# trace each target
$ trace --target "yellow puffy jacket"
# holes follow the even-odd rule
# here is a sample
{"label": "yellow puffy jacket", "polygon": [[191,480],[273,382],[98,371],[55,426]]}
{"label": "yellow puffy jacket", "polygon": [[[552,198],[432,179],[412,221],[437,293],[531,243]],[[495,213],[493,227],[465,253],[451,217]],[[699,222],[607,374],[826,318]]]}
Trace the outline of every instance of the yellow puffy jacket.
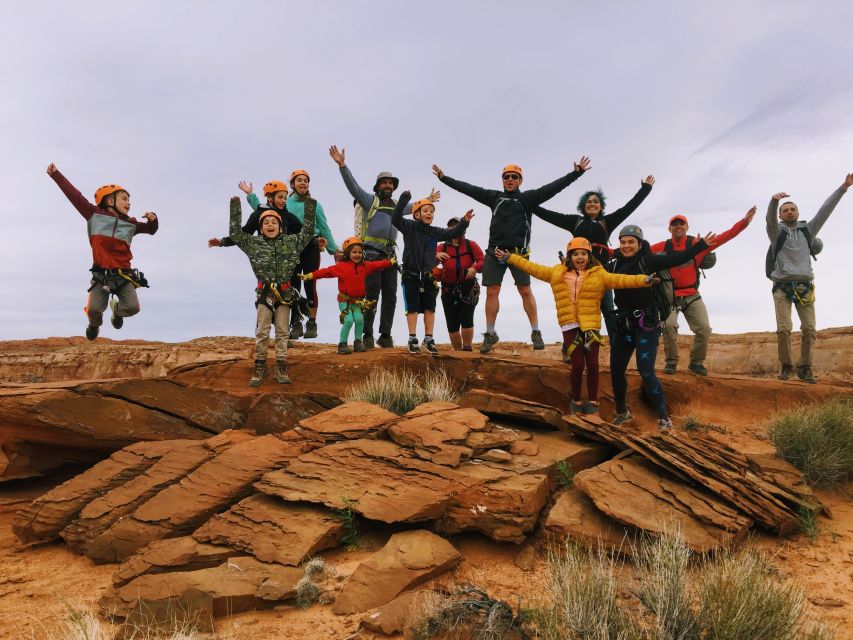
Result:
{"label": "yellow puffy jacket", "polygon": [[563,277],[567,270],[563,263],[549,267],[532,262],[516,254],[510,254],[509,263],[534,277],[550,284],[555,299],[558,321],[561,326],[576,322],[580,324],[581,331],[600,330],[601,326],[600,304],[606,289],[631,288],[641,288],[649,285],[645,283],[645,275],[614,274],[607,271],[600,265],[596,265],[587,270],[579,292],[576,297],[576,305],[572,301],[568,285]]}

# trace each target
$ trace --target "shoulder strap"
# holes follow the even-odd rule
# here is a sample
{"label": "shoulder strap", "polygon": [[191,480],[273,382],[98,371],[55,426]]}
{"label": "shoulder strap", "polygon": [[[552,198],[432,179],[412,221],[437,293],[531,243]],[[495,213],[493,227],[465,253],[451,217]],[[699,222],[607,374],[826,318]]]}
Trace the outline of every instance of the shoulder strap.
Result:
{"label": "shoulder strap", "polygon": [[788,232],[786,228],[782,227],[780,230],[776,243],[773,250],[773,254],[774,262],[776,256],[783,247],[787,238]]}
{"label": "shoulder strap", "polygon": [[673,244],[671,240],[671,239],[665,241],[664,250],[664,252],[668,254],[673,253]]}
{"label": "shoulder strap", "polygon": [[362,208],[361,240],[364,241],[366,237],[370,219],[374,216],[379,204],[379,199],[377,195],[374,195],[373,201],[369,210],[365,210]]}

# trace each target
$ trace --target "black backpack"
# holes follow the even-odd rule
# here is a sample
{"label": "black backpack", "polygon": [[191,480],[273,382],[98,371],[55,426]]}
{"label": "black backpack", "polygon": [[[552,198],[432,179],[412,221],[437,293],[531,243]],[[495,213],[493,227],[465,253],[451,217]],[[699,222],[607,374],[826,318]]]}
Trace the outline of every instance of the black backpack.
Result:
{"label": "black backpack", "polygon": [[[777,257],[786,242],[789,232],[787,228],[781,226],[775,245],[770,245],[768,248],[765,261],[765,273],[767,278],[772,280],[771,275],[774,269]],[[799,231],[803,233],[807,243],[811,257],[815,260],[817,259],[813,246],[813,239],[806,225],[801,226],[795,227],[795,231]]]}
{"label": "black backpack", "polygon": [[[654,305],[661,323],[666,320],[674,307],[674,283],[671,275],[668,269],[663,269],[655,271],[649,270],[645,262],[644,258],[640,258],[639,265],[643,274],[650,275],[654,272],[661,281],[651,286],[654,301]],[[608,271],[614,272],[615,259],[608,264]]]}
{"label": "black backpack", "polygon": [[[694,288],[698,289],[700,282],[700,270],[702,277],[705,277],[704,270],[712,268],[716,263],[716,256],[714,252],[709,252],[702,260],[698,266],[696,272],[696,279],[694,284]],[[665,253],[670,254],[675,253],[674,247],[671,239],[666,241],[664,249]],[[693,237],[688,235],[686,238],[686,243],[685,250],[689,250],[692,246],[693,242]]]}

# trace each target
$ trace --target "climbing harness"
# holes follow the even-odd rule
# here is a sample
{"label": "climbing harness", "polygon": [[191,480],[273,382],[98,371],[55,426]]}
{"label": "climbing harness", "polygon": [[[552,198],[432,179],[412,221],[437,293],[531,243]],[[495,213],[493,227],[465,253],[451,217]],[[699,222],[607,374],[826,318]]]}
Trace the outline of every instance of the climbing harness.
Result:
{"label": "climbing harness", "polygon": [[361,309],[363,313],[372,309],[377,305],[377,300],[363,298],[355,298],[339,292],[338,297],[338,301],[347,303],[346,308],[340,311],[339,320],[343,325],[346,317],[350,312],[352,307],[357,307]]}
{"label": "climbing harness", "polygon": [[593,344],[597,343],[603,345],[604,341],[598,330],[591,329],[583,332],[578,331],[573,340],[568,347],[565,356],[570,357],[575,349],[582,346],[584,350],[589,351],[591,350]]}
{"label": "climbing harness", "polygon": [[801,282],[786,282],[774,283],[772,291],[781,290],[785,293],[786,297],[790,302],[801,305],[812,305],[815,301],[815,286],[813,282],[809,281]]}

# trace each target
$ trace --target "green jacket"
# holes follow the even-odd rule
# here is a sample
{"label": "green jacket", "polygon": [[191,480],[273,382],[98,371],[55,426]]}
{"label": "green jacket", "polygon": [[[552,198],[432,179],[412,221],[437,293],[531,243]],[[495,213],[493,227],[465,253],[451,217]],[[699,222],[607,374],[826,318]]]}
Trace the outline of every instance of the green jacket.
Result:
{"label": "green jacket", "polygon": [[239,198],[235,197],[231,199],[230,210],[229,233],[236,245],[246,253],[254,273],[259,281],[268,284],[289,282],[299,262],[300,254],[314,236],[314,225],[316,209],[316,200],[310,199],[305,202],[305,223],[301,231],[295,235],[280,235],[273,239],[248,234],[242,230],[242,212]]}

